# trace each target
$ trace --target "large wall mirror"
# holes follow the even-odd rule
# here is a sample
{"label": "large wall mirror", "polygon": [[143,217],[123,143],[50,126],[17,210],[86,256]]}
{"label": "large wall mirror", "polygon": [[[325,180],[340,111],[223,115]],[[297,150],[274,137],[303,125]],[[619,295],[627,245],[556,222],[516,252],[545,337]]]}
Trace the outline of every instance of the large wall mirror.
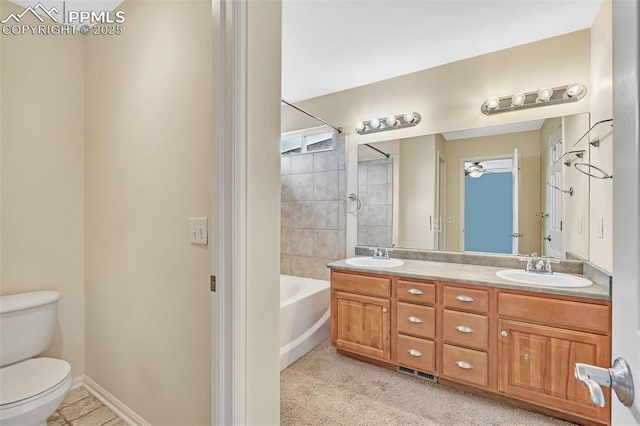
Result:
{"label": "large wall mirror", "polygon": [[589,178],[573,166],[577,162],[589,162],[589,137],[584,137],[589,131],[589,113],[541,120],[358,145],[358,192],[362,205],[357,218],[357,245],[362,246],[393,246],[405,248],[508,254],[536,253],[559,258],[589,259]]}

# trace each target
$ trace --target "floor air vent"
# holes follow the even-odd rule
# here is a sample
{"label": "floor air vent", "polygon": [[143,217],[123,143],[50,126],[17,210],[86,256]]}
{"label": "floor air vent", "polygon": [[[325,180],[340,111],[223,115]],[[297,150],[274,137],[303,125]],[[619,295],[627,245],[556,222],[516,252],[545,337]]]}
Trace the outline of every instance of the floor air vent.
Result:
{"label": "floor air vent", "polygon": [[434,383],[437,383],[437,377],[432,374],[420,371],[405,367],[399,366],[397,368],[397,372],[421,378],[430,381]]}

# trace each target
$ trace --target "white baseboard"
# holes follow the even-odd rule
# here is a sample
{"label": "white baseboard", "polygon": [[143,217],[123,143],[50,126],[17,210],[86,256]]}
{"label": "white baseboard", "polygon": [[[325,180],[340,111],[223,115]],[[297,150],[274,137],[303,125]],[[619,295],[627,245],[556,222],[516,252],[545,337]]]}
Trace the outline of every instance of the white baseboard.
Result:
{"label": "white baseboard", "polygon": [[82,376],[82,382],[87,390],[124,421],[131,426],[151,426],[149,423],[110,393],[90,378],[86,376]]}
{"label": "white baseboard", "polygon": [[72,385],[70,389],[71,391],[80,387],[84,384],[85,377],[86,376],[82,375],[73,378]]}

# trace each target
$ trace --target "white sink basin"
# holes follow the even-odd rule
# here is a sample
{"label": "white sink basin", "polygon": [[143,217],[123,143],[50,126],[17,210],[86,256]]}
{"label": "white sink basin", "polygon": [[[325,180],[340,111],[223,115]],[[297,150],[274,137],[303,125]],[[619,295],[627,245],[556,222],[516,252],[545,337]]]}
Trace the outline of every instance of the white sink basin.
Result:
{"label": "white sink basin", "polygon": [[405,263],[401,260],[397,259],[375,259],[371,257],[356,257],[344,260],[349,265],[355,266],[372,267],[391,267],[403,265]]}
{"label": "white sink basin", "polygon": [[576,276],[560,273],[556,273],[550,274],[530,272],[518,269],[511,269],[509,270],[501,270],[495,273],[498,277],[515,282],[552,287],[576,288],[581,287],[587,287],[593,284],[590,280]]}

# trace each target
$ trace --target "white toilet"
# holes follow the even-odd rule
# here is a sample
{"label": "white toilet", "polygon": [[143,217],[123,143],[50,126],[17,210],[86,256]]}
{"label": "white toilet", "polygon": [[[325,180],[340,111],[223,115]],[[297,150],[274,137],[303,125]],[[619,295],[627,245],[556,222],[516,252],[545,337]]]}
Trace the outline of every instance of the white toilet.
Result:
{"label": "white toilet", "polygon": [[67,361],[50,358],[30,358],[43,352],[50,345],[56,325],[57,307],[60,294],[54,291],[39,291],[0,297],[0,426],[35,426],[46,425],[47,418],[54,412],[64,399],[72,384],[71,367]]}

